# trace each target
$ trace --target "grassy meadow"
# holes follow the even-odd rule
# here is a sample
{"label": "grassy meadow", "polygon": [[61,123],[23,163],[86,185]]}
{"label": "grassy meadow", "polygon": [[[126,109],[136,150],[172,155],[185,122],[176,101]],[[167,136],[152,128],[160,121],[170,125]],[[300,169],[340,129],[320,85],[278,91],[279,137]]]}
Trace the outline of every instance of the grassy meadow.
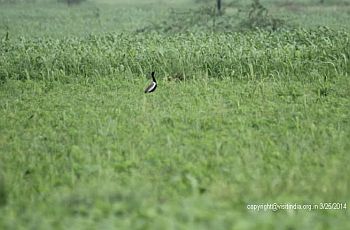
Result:
{"label": "grassy meadow", "polygon": [[[251,1],[223,1],[223,11],[220,15],[215,9],[215,1],[195,0],[119,0],[90,0],[71,6],[50,0],[22,1],[0,0],[0,229],[258,229],[349,229],[350,185],[350,5],[347,1],[335,0],[324,1],[310,0],[285,1],[267,0],[253,6]],[[262,204],[301,205],[307,208],[251,210],[252,205]],[[150,83],[150,71],[155,71],[159,87],[154,93],[144,94],[143,90]]]}

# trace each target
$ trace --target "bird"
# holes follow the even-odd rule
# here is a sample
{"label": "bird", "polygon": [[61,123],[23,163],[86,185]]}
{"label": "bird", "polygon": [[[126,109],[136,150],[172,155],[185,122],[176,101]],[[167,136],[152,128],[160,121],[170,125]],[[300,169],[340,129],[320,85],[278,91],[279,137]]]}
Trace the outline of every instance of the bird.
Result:
{"label": "bird", "polygon": [[156,87],[157,89],[157,84],[154,74],[155,76],[155,74],[154,70],[151,74],[152,78],[152,82],[151,83],[144,91],[146,93],[150,93],[154,91],[155,91]]}

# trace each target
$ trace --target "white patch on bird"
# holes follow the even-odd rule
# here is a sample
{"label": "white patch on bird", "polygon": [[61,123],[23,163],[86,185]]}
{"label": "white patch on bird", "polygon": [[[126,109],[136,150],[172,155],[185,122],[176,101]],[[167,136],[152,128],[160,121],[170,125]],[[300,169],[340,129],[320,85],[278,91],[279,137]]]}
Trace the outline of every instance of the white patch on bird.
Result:
{"label": "white patch on bird", "polygon": [[152,82],[152,85],[148,91],[149,92],[153,90],[156,86],[156,83],[154,82]]}

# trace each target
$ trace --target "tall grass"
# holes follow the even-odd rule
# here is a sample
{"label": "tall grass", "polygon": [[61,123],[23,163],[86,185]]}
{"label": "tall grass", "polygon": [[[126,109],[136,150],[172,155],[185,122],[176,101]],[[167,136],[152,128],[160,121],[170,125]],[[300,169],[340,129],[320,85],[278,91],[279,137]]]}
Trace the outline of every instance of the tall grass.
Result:
{"label": "tall grass", "polygon": [[154,70],[164,76],[180,74],[189,78],[196,78],[204,76],[219,78],[278,78],[309,79],[329,77],[330,78],[349,74],[349,66],[350,46],[349,33],[344,31],[334,31],[328,28],[322,28],[315,30],[297,30],[272,33],[262,31],[246,33],[216,34],[186,34],[171,36],[152,34],[144,36],[135,36],[120,34],[109,34],[102,36],[93,35],[83,38],[50,39],[46,38],[34,39],[22,38],[8,41],[2,40],[0,44],[0,59],[1,67],[0,78],[2,82],[11,79],[19,79],[71,81],[85,79],[93,80],[108,77],[114,77],[125,73],[139,76]]}

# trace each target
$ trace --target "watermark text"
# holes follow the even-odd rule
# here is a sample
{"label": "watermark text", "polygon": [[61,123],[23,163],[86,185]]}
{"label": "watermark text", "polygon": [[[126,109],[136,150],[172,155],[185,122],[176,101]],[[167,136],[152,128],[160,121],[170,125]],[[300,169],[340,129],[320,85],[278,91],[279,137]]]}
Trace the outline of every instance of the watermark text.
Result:
{"label": "watermark text", "polygon": [[316,210],[346,210],[347,208],[347,203],[343,202],[327,202],[321,203],[323,202],[319,203],[308,204],[290,203],[271,203],[251,204],[247,204],[246,208],[249,210],[258,212],[261,211],[270,211],[289,210],[309,210],[307,211]]}

